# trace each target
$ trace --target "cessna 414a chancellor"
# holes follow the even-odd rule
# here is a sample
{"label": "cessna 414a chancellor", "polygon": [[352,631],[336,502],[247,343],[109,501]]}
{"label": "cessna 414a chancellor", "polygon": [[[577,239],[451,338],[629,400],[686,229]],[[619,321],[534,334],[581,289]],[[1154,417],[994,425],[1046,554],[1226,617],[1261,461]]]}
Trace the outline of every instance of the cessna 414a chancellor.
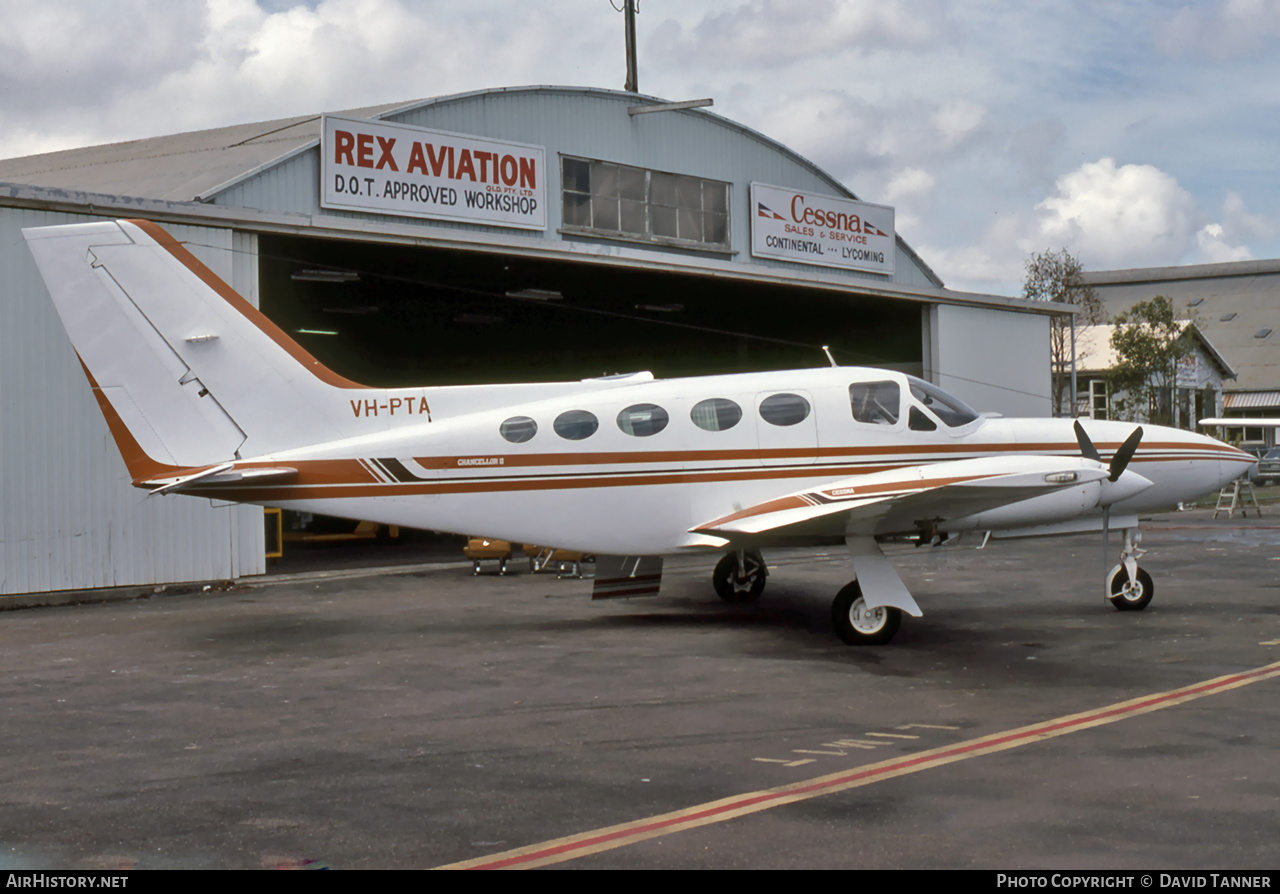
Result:
{"label": "cessna 414a chancellor", "polygon": [[598,556],[595,596],[656,594],[664,555],[701,551],[723,553],[712,577],[715,588],[727,602],[757,599],[767,576],[760,547],[845,542],[856,578],[837,595],[831,611],[837,632],[848,643],[887,643],[904,613],[922,613],[880,548],[887,540],[934,544],[967,531],[1017,536],[1123,529],[1121,560],[1107,576],[1106,593],[1118,609],[1143,609],[1154,593],[1150,576],[1138,566],[1137,513],[1196,498],[1239,476],[1255,458],[1216,440],[1180,430],[1115,422],[984,418],[944,391],[911,376],[879,369],[839,367],[662,380],[645,373],[561,383],[384,389],[363,387],[326,369],[153,222],[117,221],[23,231],[135,486],[157,493],[187,494],[584,551]]}

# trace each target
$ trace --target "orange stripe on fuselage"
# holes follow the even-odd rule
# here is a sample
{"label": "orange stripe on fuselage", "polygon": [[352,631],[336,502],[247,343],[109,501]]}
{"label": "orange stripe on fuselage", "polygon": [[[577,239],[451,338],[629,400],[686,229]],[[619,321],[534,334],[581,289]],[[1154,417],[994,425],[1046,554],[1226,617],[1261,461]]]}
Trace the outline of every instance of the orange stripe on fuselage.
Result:
{"label": "orange stripe on fuselage", "polygon": [[[414,461],[428,469],[448,470],[474,467],[466,465],[470,460],[502,458],[501,468],[653,463],[831,459],[882,455],[891,451],[894,456],[973,454],[981,456],[1008,454],[1078,454],[1078,445],[1073,442],[1072,443],[890,445],[855,447],[815,447],[756,449],[661,451],[641,451],[582,453],[567,452],[528,454],[475,454],[435,457],[414,457]],[[1217,454],[1226,459],[1241,459],[1249,455],[1229,446],[1199,445],[1182,442],[1144,442],[1138,455],[1145,457],[1162,450],[1208,452]],[[1118,442],[1096,444],[1100,452],[1113,452],[1122,445]]]}
{"label": "orange stripe on fuselage", "polygon": [[[522,465],[505,456],[503,466],[465,467],[456,475],[415,482],[382,482],[357,459],[291,462],[300,472],[291,483],[250,486],[193,485],[188,492],[231,499],[258,502],[297,500],[581,489],[823,477],[833,479],[874,473],[920,464],[903,455],[928,451],[986,456],[1008,445],[942,445],[934,448],[827,448],[827,456],[866,457],[862,462],[774,465],[743,465],[718,468],[653,468],[674,462],[743,462],[776,457],[781,451],[690,451],[653,453],[545,454],[528,456],[522,468],[559,466],[561,470],[550,474],[510,473]],[[1236,458],[1234,448],[1227,451],[1193,445],[1154,445]],[[1156,462],[1188,458],[1184,454],[1144,456],[1141,450],[1134,462]],[[903,488],[904,483],[887,483],[866,489],[865,494]],[[1074,444],[1041,445],[1041,449],[1075,454]],[[236,468],[271,467],[273,462],[237,463]],[[785,452],[800,459],[814,457],[812,449]],[[604,464],[640,466],[632,469],[600,469]],[[431,458],[414,460],[425,467],[431,464]],[[434,458],[437,468],[451,458]],[[933,484],[969,480],[956,478]]]}

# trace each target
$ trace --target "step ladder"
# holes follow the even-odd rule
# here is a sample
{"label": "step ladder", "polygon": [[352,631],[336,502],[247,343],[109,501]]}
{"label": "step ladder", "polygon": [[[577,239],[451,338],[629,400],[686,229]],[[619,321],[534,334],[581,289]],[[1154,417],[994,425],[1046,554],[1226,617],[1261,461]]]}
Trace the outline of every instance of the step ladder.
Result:
{"label": "step ladder", "polygon": [[1229,483],[1220,491],[1212,518],[1216,519],[1221,511],[1226,511],[1229,518],[1234,518],[1234,513],[1239,510],[1245,519],[1251,504],[1257,518],[1261,517],[1260,507],[1257,501],[1252,482],[1247,476],[1242,476]]}

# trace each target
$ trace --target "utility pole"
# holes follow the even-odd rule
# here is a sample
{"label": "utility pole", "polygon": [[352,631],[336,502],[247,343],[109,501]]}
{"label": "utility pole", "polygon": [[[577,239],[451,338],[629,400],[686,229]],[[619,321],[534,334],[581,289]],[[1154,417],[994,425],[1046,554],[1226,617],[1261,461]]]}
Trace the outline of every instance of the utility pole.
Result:
{"label": "utility pole", "polygon": [[624,91],[638,93],[638,82],[635,31],[636,0],[624,0],[625,31],[627,76]]}

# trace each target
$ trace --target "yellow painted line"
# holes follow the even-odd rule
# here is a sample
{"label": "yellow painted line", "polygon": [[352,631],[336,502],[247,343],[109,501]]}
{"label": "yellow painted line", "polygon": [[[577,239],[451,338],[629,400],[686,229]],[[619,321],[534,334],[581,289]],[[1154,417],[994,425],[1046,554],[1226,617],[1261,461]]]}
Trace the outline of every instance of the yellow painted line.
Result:
{"label": "yellow painted line", "polygon": [[908,729],[915,728],[948,730],[956,730],[960,727],[953,726],[913,723],[897,726],[896,729]]}
{"label": "yellow painted line", "polygon": [[864,734],[870,736],[886,738],[905,739],[919,739],[920,737],[916,735],[900,734],[873,732]]}
{"label": "yellow painted line", "polygon": [[1227,675],[1197,684],[966,741],[765,790],[741,794],[663,814],[439,867],[445,869],[531,868],[561,862],[808,799],[831,794],[979,756],[995,753],[1122,720],[1279,676],[1280,661],[1253,670]]}
{"label": "yellow painted line", "polygon": [[1258,644],[1266,646],[1280,645],[1280,640],[1273,640],[1271,641],[1265,641]]}

